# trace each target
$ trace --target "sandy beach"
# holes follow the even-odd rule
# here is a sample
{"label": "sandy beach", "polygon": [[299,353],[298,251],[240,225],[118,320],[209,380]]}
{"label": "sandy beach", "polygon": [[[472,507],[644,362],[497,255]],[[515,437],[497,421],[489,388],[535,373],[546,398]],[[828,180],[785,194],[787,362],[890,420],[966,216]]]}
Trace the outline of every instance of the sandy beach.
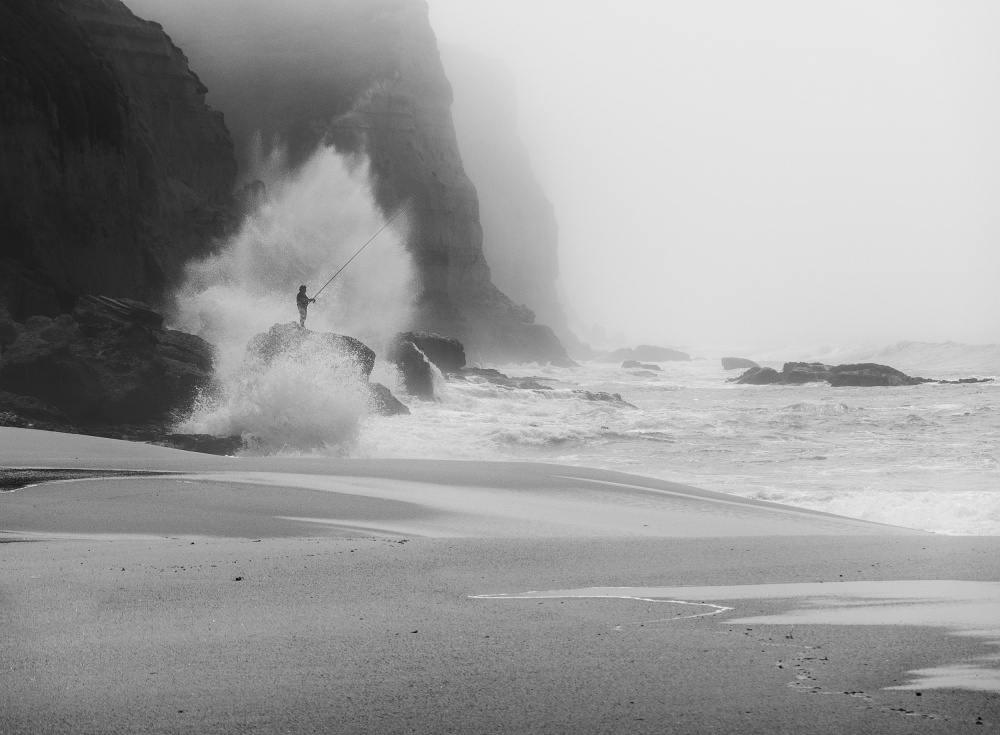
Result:
{"label": "sandy beach", "polygon": [[[1000,639],[1000,538],[946,537],[749,500],[642,477],[547,464],[217,457],[90,437],[0,427],[0,468],[29,484],[0,494],[1,588],[4,635],[0,654],[0,733],[219,732],[469,733],[936,732],[990,731],[1000,723],[1000,684],[995,641]],[[153,474],[110,475],[112,470]]]}

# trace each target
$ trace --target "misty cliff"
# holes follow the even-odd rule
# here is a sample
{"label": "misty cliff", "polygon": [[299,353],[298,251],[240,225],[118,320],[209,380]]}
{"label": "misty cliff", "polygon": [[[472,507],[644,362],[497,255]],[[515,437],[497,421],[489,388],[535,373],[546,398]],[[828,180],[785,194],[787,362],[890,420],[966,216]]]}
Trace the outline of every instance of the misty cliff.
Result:
{"label": "misty cliff", "polygon": [[408,200],[411,204],[411,232],[407,245],[417,267],[420,284],[413,328],[457,337],[467,344],[471,359],[548,359],[566,356],[552,329],[534,322],[533,311],[513,301],[494,285],[483,247],[479,198],[463,166],[451,114],[452,93],[423,0],[333,0],[326,3],[285,5],[249,0],[217,0],[211,3],[176,0],[168,4],[134,0],[132,6],[162,22],[184,48],[211,91],[211,102],[225,113],[242,167],[246,168],[255,147],[283,144],[292,165],[303,162],[319,144],[331,144],[345,152],[364,152],[370,160],[377,202],[387,216]]}
{"label": "misty cliff", "polygon": [[478,194],[485,257],[490,265],[493,282],[514,300],[531,308],[541,322],[552,327],[571,353],[582,346],[570,328],[557,292],[558,262],[558,225],[553,207],[534,173],[529,155],[520,138],[517,127],[517,100],[512,77],[503,64],[467,48],[450,44],[441,44],[441,56],[445,71],[454,91],[452,114],[465,171],[474,183]]}
{"label": "misty cliff", "polygon": [[18,320],[35,313],[52,316],[70,310],[77,295],[87,292],[156,300],[187,259],[206,250],[230,217],[228,207],[236,172],[232,143],[221,116],[204,104],[206,89],[188,67],[185,56],[157,24],[139,19],[119,0],[0,0],[0,296]]}

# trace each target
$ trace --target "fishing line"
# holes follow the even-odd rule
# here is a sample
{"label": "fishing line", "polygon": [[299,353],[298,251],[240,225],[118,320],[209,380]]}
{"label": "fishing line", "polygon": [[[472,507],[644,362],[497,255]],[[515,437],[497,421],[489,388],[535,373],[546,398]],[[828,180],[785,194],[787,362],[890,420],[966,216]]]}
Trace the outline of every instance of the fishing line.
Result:
{"label": "fishing line", "polygon": [[312,298],[316,298],[360,253],[387,227],[407,208],[408,202],[402,205],[396,213],[362,246],[358,250],[324,285],[320,290],[316,292]]}

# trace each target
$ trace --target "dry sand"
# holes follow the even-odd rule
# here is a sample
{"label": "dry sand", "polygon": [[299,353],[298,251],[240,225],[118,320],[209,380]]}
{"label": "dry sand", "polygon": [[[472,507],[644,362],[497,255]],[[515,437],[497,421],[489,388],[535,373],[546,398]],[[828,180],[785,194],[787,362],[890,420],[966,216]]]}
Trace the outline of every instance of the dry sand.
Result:
{"label": "dry sand", "polygon": [[902,580],[1000,581],[1000,539],[943,537],[741,499],[675,484],[615,473],[539,464],[212,457],[112,440],[0,428],[0,467],[156,471],[165,476],[74,479],[0,493],[0,586],[0,732],[267,732],[421,733],[988,732],[1000,725],[994,632],[987,623],[1000,585],[857,585]]}

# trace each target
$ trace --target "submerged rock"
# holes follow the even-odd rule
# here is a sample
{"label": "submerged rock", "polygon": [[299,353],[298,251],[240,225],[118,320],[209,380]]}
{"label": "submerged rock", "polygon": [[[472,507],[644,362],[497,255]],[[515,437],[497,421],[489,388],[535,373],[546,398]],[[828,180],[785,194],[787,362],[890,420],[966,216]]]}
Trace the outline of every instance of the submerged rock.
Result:
{"label": "submerged rock", "polygon": [[634,348],[623,348],[616,350],[601,361],[606,362],[616,362],[626,360],[662,362],[663,361],[690,361],[690,356],[686,353],[668,348],[651,345],[640,345]]}
{"label": "submerged rock", "polygon": [[632,408],[637,408],[634,405],[624,400],[620,394],[616,393],[610,393],[602,391],[593,392],[585,390],[573,390],[572,392],[584,400],[591,401],[605,402],[618,404]]}
{"label": "submerged rock", "polygon": [[722,366],[724,370],[730,370],[742,368],[748,368],[761,367],[755,362],[746,358],[734,357],[721,357]]}
{"label": "submerged rock", "polygon": [[654,371],[663,371],[660,366],[653,364],[645,364],[635,360],[627,360],[622,363],[622,367],[628,369],[638,369]]}
{"label": "submerged rock", "polygon": [[532,377],[510,377],[493,368],[464,368],[461,372],[461,377],[479,377],[492,384],[504,387],[528,390],[536,390],[549,391],[554,389],[550,386],[540,383],[538,378]]}

